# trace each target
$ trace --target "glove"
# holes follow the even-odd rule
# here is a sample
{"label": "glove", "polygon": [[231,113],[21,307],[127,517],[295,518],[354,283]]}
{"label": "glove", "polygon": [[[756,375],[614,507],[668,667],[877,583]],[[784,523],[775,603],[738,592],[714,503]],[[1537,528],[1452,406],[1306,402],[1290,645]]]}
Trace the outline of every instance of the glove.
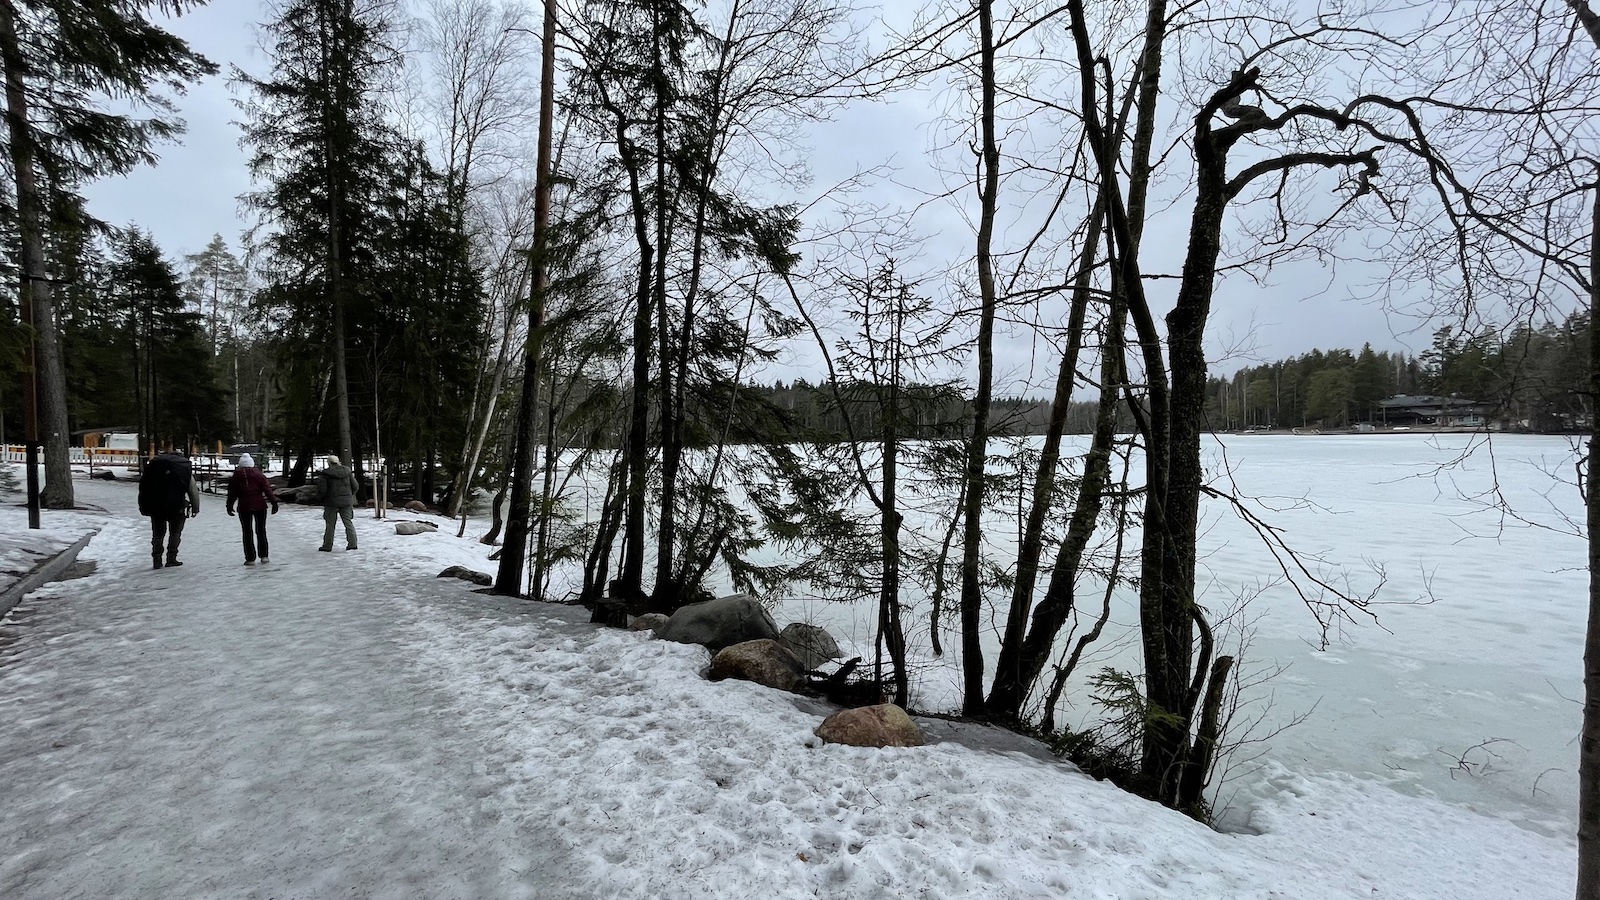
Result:
{"label": "glove", "polygon": [[226,510],[228,517],[234,517],[235,513],[234,509],[230,505]]}
{"label": "glove", "polygon": [[188,514],[192,518],[198,516],[199,512],[198,507],[191,507]]}
{"label": "glove", "polygon": [[278,513],[279,508],[278,503],[274,502],[271,505],[271,513],[275,515]]}

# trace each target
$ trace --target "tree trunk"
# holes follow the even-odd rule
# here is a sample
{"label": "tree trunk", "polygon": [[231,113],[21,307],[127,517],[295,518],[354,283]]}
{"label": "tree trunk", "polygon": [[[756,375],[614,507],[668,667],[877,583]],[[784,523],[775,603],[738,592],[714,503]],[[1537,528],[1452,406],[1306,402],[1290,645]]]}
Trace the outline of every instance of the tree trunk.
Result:
{"label": "tree trunk", "polygon": [[1147,651],[1153,640],[1161,643],[1160,654],[1147,654],[1146,674],[1149,706],[1158,714],[1150,718],[1141,776],[1158,791],[1157,798],[1171,805],[1176,799],[1194,711],[1190,693],[1194,638],[1193,622],[1195,555],[1200,487],[1204,478],[1199,445],[1204,425],[1206,365],[1203,340],[1221,245],[1221,230],[1227,201],[1226,152],[1216,146],[1203,125],[1196,137],[1197,178],[1195,207],[1191,219],[1189,242],[1177,302],[1166,318],[1171,392],[1169,403],[1171,433],[1166,487],[1164,533],[1157,537],[1159,547],[1145,546],[1162,554],[1162,576],[1157,582],[1141,584],[1141,594],[1151,594],[1141,607],[1160,607],[1157,615],[1142,615]]}
{"label": "tree trunk", "polygon": [[628,179],[633,230],[638,254],[631,342],[633,357],[630,414],[625,446],[626,477],[622,528],[623,544],[621,571],[615,585],[620,600],[636,613],[645,612],[643,582],[645,543],[645,505],[648,483],[649,446],[648,439],[652,308],[655,247],[651,243],[648,210],[641,183],[636,150],[627,132],[629,118],[613,103],[601,97],[615,123],[614,133],[619,155]]}
{"label": "tree trunk", "polygon": [[530,583],[530,591],[537,596],[543,596],[544,587],[548,579],[548,571],[550,528],[555,492],[554,476],[558,458],[558,417],[559,401],[557,380],[552,372],[544,417],[543,442],[543,457],[541,463],[541,484],[537,514],[538,530],[535,541],[534,570]]}
{"label": "tree trunk", "polygon": [[1039,463],[1034,481],[1032,501],[1019,544],[1016,577],[1003,640],[997,658],[995,680],[988,700],[990,716],[1014,719],[1037,671],[1030,675],[1023,671],[1020,658],[1037,581],[1039,562],[1042,555],[1045,519],[1053,506],[1062,439],[1073,394],[1094,266],[1103,222],[1103,202],[1097,201],[1091,216],[1075,282],[1068,323],[1067,345],[1062,354]]}
{"label": "tree trunk", "polygon": [[1113,299],[1113,309],[1106,323],[1102,355],[1101,386],[1095,429],[1066,535],[1059,547],[1044,597],[1033,613],[1032,622],[1009,670],[998,672],[990,701],[990,714],[1015,719],[1021,718],[1021,706],[1050,656],[1058,636],[1074,608],[1077,576],[1086,550],[1098,523],[1110,474],[1110,456],[1115,436],[1123,346],[1122,332],[1127,322],[1120,303]]}
{"label": "tree trunk", "polygon": [[[328,180],[328,213],[327,280],[333,316],[332,331],[335,403],[341,460],[352,463],[354,459],[346,355],[346,312],[341,221],[346,199],[338,173],[343,169],[341,148],[336,145],[334,134],[344,129],[333,126],[325,130],[324,165]],[[347,113],[336,100],[330,72],[340,51],[332,45],[332,30],[326,14],[319,21],[322,30],[323,105],[327,123],[342,122]],[[344,9],[348,14],[349,2],[345,0]]]}
{"label": "tree trunk", "polygon": [[[673,387],[672,333],[667,312],[667,256],[672,243],[669,234],[669,205],[666,118],[667,108],[665,63],[663,57],[659,6],[652,4],[653,26],[654,101],[653,118],[656,190],[654,195],[655,245],[653,288],[657,332],[658,400],[658,427],[662,451],[661,484],[658,519],[656,575],[648,608],[651,612],[669,613],[679,605],[681,585],[675,584],[674,576],[677,529],[677,479],[681,454],[680,437],[681,422],[678,418]],[[687,357],[690,347],[684,342],[676,351]]]}
{"label": "tree trunk", "polygon": [[[990,714],[1014,718],[1048,657],[1055,635],[1035,631],[1039,626],[1070,613],[1072,585],[1077,563],[1064,584],[1058,584],[1054,575],[1046,599],[1054,589],[1057,606],[1041,620],[1037,614],[1025,639],[1025,625],[1037,574],[1042,526],[1048,510],[1059,451],[1060,430],[1070,398],[1091,272],[1107,210],[1107,197],[1102,189],[1092,212],[1069,323],[1069,344],[1058,380],[1030,516],[1019,552],[1017,583],[990,701]],[[1142,232],[1166,27],[1165,0],[1151,0],[1148,5],[1143,47],[1138,70],[1137,104],[1126,217],[1130,245],[1122,252],[1136,256]],[[1119,128],[1104,137],[1111,144],[1102,151],[1108,157],[1116,157],[1124,129]],[[1102,392],[1102,402],[1116,403],[1116,392]],[[1113,116],[1107,97],[1106,121],[1109,128]],[[1098,513],[1100,492],[1096,492],[1092,504]],[[1085,545],[1092,534],[1092,520],[1089,533],[1080,536]],[[1115,318],[1125,326],[1125,310]],[[1023,660],[1025,642],[1032,646]],[[1080,508],[1085,495],[1080,493]]]}
{"label": "tree trunk", "polygon": [[1212,665],[1204,700],[1200,708],[1201,716],[1193,753],[1185,767],[1177,800],[1177,809],[1193,813],[1202,813],[1203,793],[1213,761],[1221,731],[1221,708],[1225,695],[1226,680],[1234,660],[1231,656],[1220,656]]}
{"label": "tree trunk", "polygon": [[1050,403],[1050,419],[1045,427],[1045,444],[1038,454],[1038,469],[1034,477],[1034,502],[1029,509],[1016,556],[1016,583],[1011,590],[1011,611],[1006,613],[1005,633],[995,665],[995,683],[989,690],[989,715],[1011,719],[1018,716],[1023,700],[1038,675],[1038,668],[1028,674],[1022,663],[1022,644],[1027,635],[1027,619],[1034,606],[1034,589],[1038,584],[1038,559],[1043,555],[1045,520],[1056,496],[1056,473],[1061,463],[1061,437],[1067,426],[1067,412],[1072,406],[1072,388],[1078,376],[1078,354],[1083,345],[1083,321],[1090,305],[1091,277],[1104,219],[1103,201],[1094,203],[1072,294],[1072,306],[1067,317],[1067,349],[1061,353],[1061,365],[1056,372],[1056,393]]}
{"label": "tree trunk", "polygon": [[[46,481],[37,503],[48,508],[72,508],[75,500],[71,476],[68,440],[69,434],[64,368],[53,300],[53,287],[45,255],[43,227],[48,205],[38,181],[33,130],[24,73],[26,69],[16,29],[15,8],[9,4],[0,4],[0,63],[5,67],[7,115],[21,257],[22,306],[25,322],[33,328],[28,384],[24,386],[26,407],[30,412],[25,441],[38,445],[42,436]],[[30,527],[38,527],[32,503],[34,492],[30,490]],[[36,479],[36,470],[29,466],[29,479]]]}
{"label": "tree trunk", "polygon": [[[1591,414],[1585,489],[1589,573],[1589,609],[1583,662],[1585,699],[1580,733],[1577,900],[1600,900],[1600,494],[1600,426]],[[1589,388],[1591,397],[1600,397],[1600,186],[1596,186],[1592,205],[1590,252]],[[1596,44],[1600,48],[1600,28],[1590,28]],[[1595,19],[1591,13],[1587,25]]]}
{"label": "tree trunk", "polygon": [[529,524],[533,469],[533,453],[548,273],[548,238],[552,183],[554,68],[556,21],[555,0],[545,0],[543,17],[538,146],[536,162],[535,214],[531,270],[529,323],[525,351],[522,391],[519,401],[506,531],[493,592],[518,597],[523,593],[523,578]]}
{"label": "tree trunk", "polygon": [[903,708],[908,705],[909,693],[905,638],[901,616],[900,585],[900,532],[903,520],[897,506],[900,402],[900,366],[904,293],[897,293],[893,334],[889,347],[892,358],[887,409],[884,414],[882,442],[883,474],[881,529],[882,576],[880,595],[880,639],[888,648],[895,684],[894,702]]}
{"label": "tree trunk", "polygon": [[1096,100],[1095,55],[1089,36],[1089,26],[1082,0],[1069,0],[1070,23],[1080,68],[1081,106],[1108,205],[1108,221],[1117,258],[1116,268],[1137,338],[1146,374],[1149,407],[1139,421],[1145,441],[1145,498],[1140,579],[1141,639],[1149,688],[1157,675],[1167,671],[1163,622],[1162,589],[1166,552],[1166,503],[1170,430],[1167,366],[1160,349],[1161,340],[1143,288],[1138,259],[1138,233],[1116,183],[1117,163],[1106,126],[1102,124]]}
{"label": "tree trunk", "polygon": [[973,421],[966,457],[960,607],[962,625],[963,715],[978,716],[984,714],[982,627],[983,588],[981,578],[982,521],[985,471],[993,374],[993,335],[997,304],[992,247],[998,197],[1000,157],[996,133],[996,51],[993,22],[993,0],[979,0],[981,92],[981,154],[980,213],[976,257],[980,297],[980,315],[977,341],[978,379],[973,405]]}
{"label": "tree trunk", "polygon": [[471,490],[478,459],[490,427],[508,368],[513,317],[508,308],[506,322],[493,365],[488,391],[483,393],[481,373],[475,387],[468,423],[480,423],[471,431],[462,453],[459,473],[452,487],[446,514],[452,516],[461,514]]}

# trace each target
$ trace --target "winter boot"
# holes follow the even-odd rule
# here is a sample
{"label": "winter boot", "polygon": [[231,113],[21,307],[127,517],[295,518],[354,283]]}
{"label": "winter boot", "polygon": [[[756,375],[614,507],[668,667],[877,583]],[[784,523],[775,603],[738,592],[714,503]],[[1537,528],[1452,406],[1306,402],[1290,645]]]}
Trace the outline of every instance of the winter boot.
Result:
{"label": "winter boot", "polygon": [[172,552],[169,552],[166,559],[165,564],[168,567],[174,567],[181,566],[184,564],[177,559],[176,553]]}
{"label": "winter boot", "polygon": [[153,560],[153,569],[159,569],[163,568],[163,560],[161,555],[157,554],[153,554],[152,558]]}

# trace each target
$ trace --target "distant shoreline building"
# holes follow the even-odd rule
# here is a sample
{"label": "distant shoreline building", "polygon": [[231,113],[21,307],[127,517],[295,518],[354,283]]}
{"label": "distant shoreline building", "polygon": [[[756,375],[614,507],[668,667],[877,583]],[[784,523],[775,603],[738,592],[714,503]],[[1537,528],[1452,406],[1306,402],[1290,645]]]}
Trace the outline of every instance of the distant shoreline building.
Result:
{"label": "distant shoreline building", "polygon": [[1493,411],[1490,404],[1457,396],[1415,395],[1401,394],[1378,401],[1377,423],[1391,427],[1448,427],[1485,428]]}

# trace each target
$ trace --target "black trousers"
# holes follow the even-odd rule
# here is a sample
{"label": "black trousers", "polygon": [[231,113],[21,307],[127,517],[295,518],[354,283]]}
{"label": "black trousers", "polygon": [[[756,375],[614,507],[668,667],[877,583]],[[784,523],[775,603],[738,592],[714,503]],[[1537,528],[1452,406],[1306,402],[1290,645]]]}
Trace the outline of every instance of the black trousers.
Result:
{"label": "black trousers", "polygon": [[242,539],[246,562],[253,562],[259,557],[269,557],[266,524],[268,512],[266,510],[254,511],[239,510],[238,515],[241,527]]}
{"label": "black trousers", "polygon": [[[161,558],[165,552],[166,559],[173,559],[177,557],[187,516],[181,514],[175,517],[151,516],[152,536],[152,557]],[[163,546],[165,542],[166,547],[164,552]],[[170,532],[170,540],[167,539]]]}

